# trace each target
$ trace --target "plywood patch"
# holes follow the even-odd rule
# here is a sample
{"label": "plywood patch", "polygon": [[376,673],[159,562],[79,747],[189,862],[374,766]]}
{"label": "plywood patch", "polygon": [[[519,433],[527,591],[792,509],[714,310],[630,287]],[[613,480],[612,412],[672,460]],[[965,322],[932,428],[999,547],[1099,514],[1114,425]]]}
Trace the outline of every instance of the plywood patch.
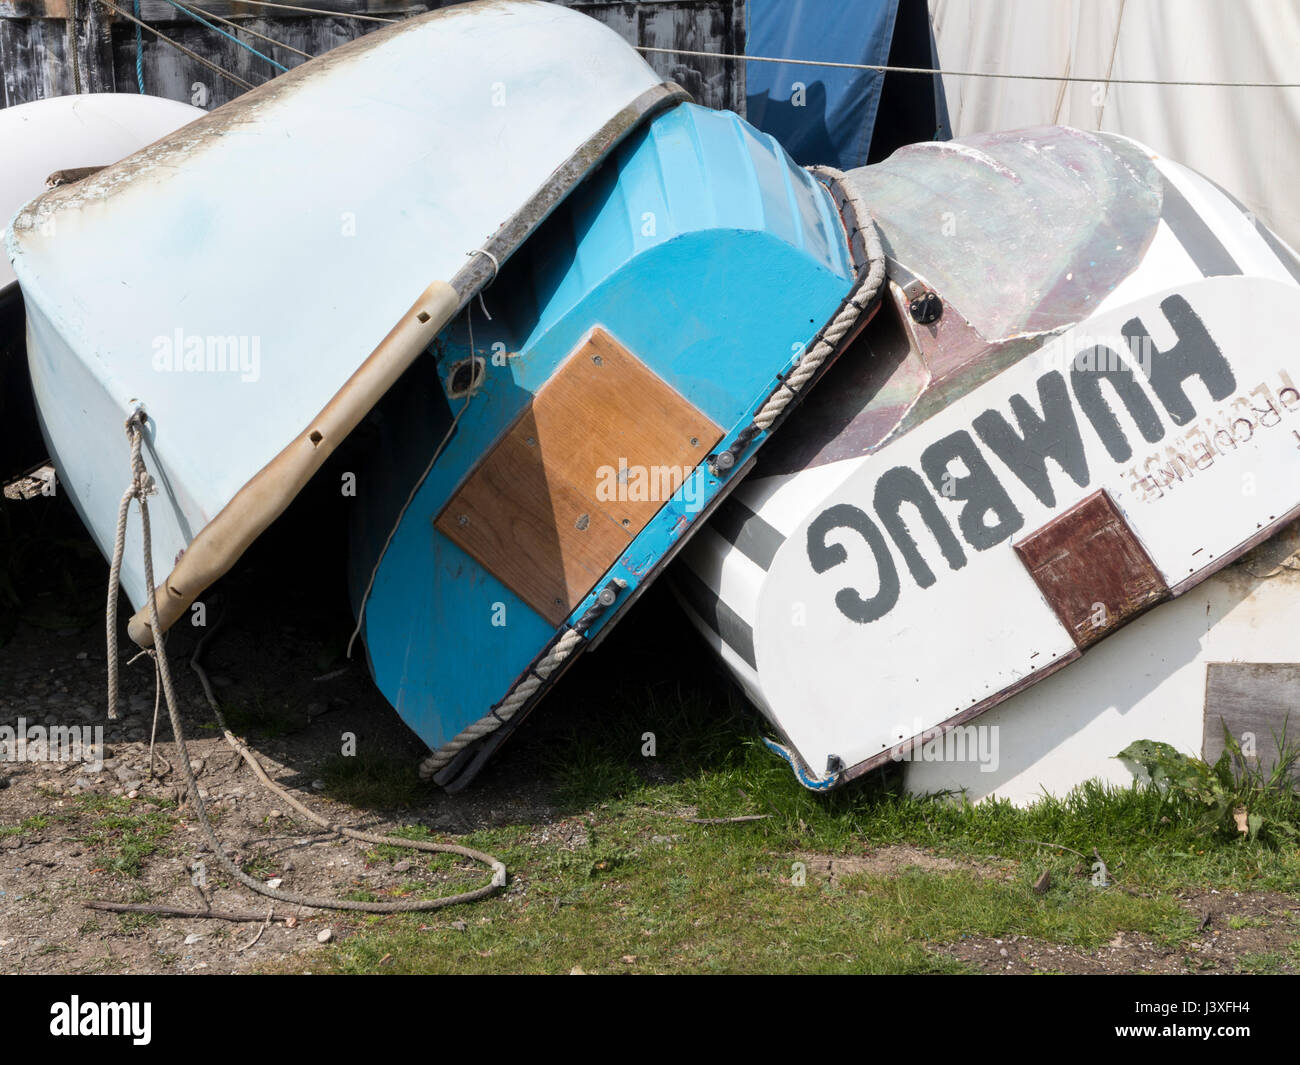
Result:
{"label": "plywood patch", "polygon": [[542,616],[559,625],[722,437],[721,429],[607,333],[597,328],[563,363],[508,432],[475,467],[435,521],[436,528],[473,557]]}
{"label": "plywood patch", "polygon": [[[1255,752],[1251,767],[1270,772],[1279,757],[1278,739],[1294,743],[1300,736],[1300,663],[1208,663],[1202,753],[1206,762],[1214,763],[1224,751],[1224,725],[1246,752]],[[1292,775],[1300,779],[1300,766],[1295,766]]]}
{"label": "plywood patch", "polygon": [[1170,595],[1169,590],[1152,561],[1104,489],[1088,497],[1013,546],[1046,599],[1079,648],[1086,647]]}

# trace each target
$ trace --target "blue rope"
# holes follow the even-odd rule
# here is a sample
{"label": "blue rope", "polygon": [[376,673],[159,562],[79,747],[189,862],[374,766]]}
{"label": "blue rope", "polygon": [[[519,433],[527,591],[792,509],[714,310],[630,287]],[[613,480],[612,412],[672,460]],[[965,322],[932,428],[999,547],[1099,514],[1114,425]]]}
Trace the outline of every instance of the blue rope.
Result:
{"label": "blue rope", "polygon": [[287,72],[288,68],[260,52],[245,42],[207,21],[194,12],[173,0],[167,0],[171,5],[210,29],[225,37],[275,67],[282,72]]}
{"label": "blue rope", "polygon": [[783,758],[792,768],[801,784],[812,790],[827,790],[835,786],[838,781],[839,773],[834,773],[822,778],[813,777],[800,759],[787,748],[763,736],[763,743],[771,750]]}
{"label": "blue rope", "polygon": [[[138,22],[135,26],[136,58],[136,75],[139,94],[145,94],[143,70],[143,55],[142,28]],[[133,6],[135,17],[140,18],[140,0],[134,0]]]}

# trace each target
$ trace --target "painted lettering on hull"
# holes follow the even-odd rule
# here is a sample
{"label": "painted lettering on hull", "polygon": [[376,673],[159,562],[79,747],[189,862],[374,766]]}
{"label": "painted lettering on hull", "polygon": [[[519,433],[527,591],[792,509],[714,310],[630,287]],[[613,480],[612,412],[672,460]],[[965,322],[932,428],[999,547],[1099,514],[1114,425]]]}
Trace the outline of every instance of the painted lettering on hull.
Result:
{"label": "painted lettering on hull", "polygon": [[[971,429],[952,432],[926,447],[919,456],[919,470],[909,465],[892,466],[876,480],[871,512],[845,501],[832,504],[814,518],[807,530],[806,555],[815,573],[822,574],[843,566],[853,579],[834,594],[836,609],[851,621],[866,625],[884,618],[899,600],[901,575],[894,551],[917,588],[932,588],[940,579],[919,548],[920,537],[928,536],[951,571],[967,565],[967,550],[980,553],[1005,542],[1024,529],[1025,519],[1004,482],[1009,474],[1042,505],[1053,508],[1058,500],[1052,473],[1085,490],[1098,478],[1087,459],[1083,432],[1093,432],[1115,466],[1131,461],[1135,451],[1134,434],[1148,445],[1162,441],[1169,430],[1192,424],[1198,414],[1185,386],[1196,378],[1215,402],[1229,398],[1237,389],[1235,371],[1187,298],[1173,293],[1159,302],[1165,329],[1175,340],[1161,348],[1140,316],[1122,325],[1122,341],[1103,351],[1095,344],[1076,353],[1068,377],[1056,368],[1036,378],[1034,395],[1012,394],[1004,409],[988,408],[971,419]],[[1120,351],[1145,350],[1136,370]],[[996,471],[986,454],[994,456],[1007,473]],[[1130,427],[1121,422],[1117,404]]]}

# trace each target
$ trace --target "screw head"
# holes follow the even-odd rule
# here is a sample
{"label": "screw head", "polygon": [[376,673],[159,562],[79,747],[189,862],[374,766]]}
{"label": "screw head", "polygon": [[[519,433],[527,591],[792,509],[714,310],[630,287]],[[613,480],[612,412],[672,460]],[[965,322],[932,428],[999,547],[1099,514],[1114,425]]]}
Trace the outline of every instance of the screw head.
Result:
{"label": "screw head", "polygon": [[943,315],[943,304],[937,294],[931,291],[927,291],[911,300],[909,304],[909,312],[914,321],[923,325],[929,325],[936,321]]}

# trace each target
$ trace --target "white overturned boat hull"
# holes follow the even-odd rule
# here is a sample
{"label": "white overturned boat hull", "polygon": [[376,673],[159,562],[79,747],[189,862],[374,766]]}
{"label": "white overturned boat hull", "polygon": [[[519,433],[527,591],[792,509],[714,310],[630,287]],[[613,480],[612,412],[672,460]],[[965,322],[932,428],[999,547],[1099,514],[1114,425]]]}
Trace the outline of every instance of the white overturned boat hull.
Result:
{"label": "white overturned boat hull", "polygon": [[1254,757],[1254,767],[1266,769],[1277,759],[1275,740],[1285,728],[1292,741],[1300,730],[1297,689],[1300,684],[1300,573],[1287,558],[1300,544],[1294,524],[1257,549],[1174,600],[1142,616],[1064,670],[1007,699],[976,720],[932,742],[898,752],[905,787],[914,793],[961,792],[973,801],[995,796],[1024,806],[1048,794],[1062,796],[1088,779],[1123,787],[1133,780],[1134,767],[1116,756],[1131,743],[1154,738],[1213,763],[1221,751],[1223,725]]}
{"label": "white overturned boat hull", "polygon": [[[5,160],[0,172],[0,224],[7,226],[21,207],[47,189],[46,180],[57,171],[112,164],[207,113],[201,109],[179,102],[146,95],[103,93],[50,98],[0,109],[0,157]],[[17,280],[7,257],[0,259],[0,291]]]}
{"label": "white overturned boat hull", "polygon": [[[111,164],[205,114],[200,108],[152,96],[125,94],[85,94],[45,99],[0,110],[0,227],[5,227],[25,204],[48,189],[47,181],[56,174]],[[46,456],[35,419],[25,353],[25,322],[21,294],[8,257],[0,256],[0,401],[5,424],[0,429],[0,478],[19,473]]]}
{"label": "white overturned boat hull", "polygon": [[[1300,325],[1300,261],[1276,237],[1208,182],[1123,140],[1060,130],[1037,130],[904,150],[929,153],[854,172],[890,244],[894,334],[877,322],[864,350],[849,352],[686,554],[679,585],[690,613],[742,686],[777,728],[805,785],[826,788],[894,760],[1079,659],[1085,649],[1159,602],[1187,591],[1294,518],[1300,505],[1300,370],[1291,339]],[[926,325],[911,320],[908,297],[932,289],[943,302],[943,317]],[[1024,228],[978,215],[979,196],[1002,213],[1020,197]],[[928,196],[950,206],[950,227],[915,213]],[[1072,230],[1068,216],[1101,202],[1099,216]],[[1051,730],[1020,714],[1019,729]]]}
{"label": "white overturned boat hull", "polygon": [[[269,82],[145,150],[81,182],[46,194],[17,215],[6,240],[28,307],[30,368],[37,404],[62,483],[105,554],[112,548],[118,500],[130,474],[124,420],[138,407],[147,413],[145,461],[159,488],[151,509],[153,562],[161,627],[172,625],[288,503],[359,420],[569,190],[647,114],[680,96],[613,32],[586,17],[538,0],[498,0],[444,9],[371,34]],[[129,524],[122,583],[133,605],[143,607],[146,589],[138,520]],[[151,637],[143,611],[130,623],[132,637],[146,645]]]}

